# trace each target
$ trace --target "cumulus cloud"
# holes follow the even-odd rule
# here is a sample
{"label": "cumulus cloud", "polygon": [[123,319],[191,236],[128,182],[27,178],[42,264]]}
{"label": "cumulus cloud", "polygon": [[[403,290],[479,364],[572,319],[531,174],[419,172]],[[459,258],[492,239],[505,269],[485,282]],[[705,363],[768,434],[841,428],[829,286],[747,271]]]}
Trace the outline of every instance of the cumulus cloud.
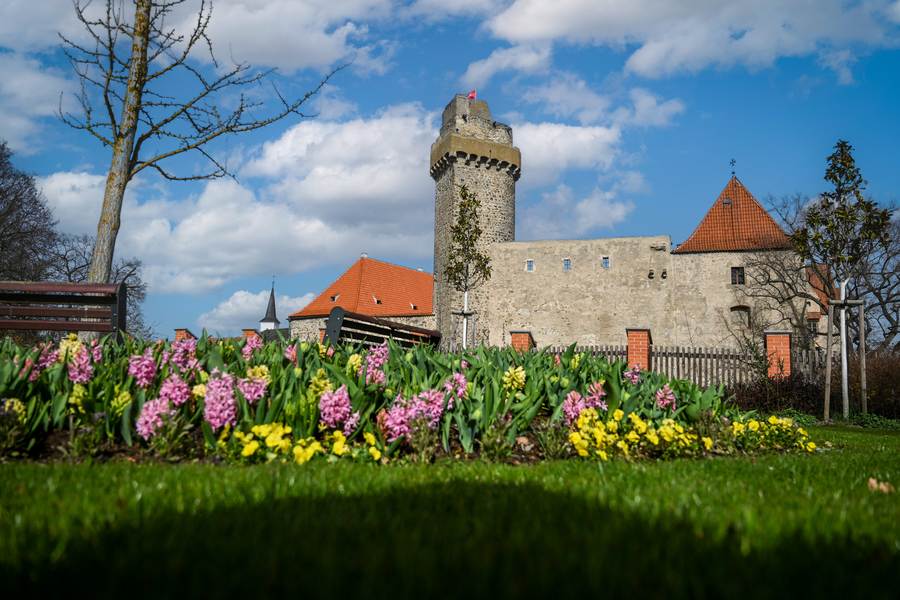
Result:
{"label": "cumulus cloud", "polygon": [[60,93],[72,91],[74,83],[66,78],[59,70],[42,66],[40,62],[35,59],[15,53],[0,53],[0,73],[4,73],[0,80],[0,113],[4,114],[0,122],[0,138],[6,140],[15,151],[22,153],[29,153],[34,151],[35,134],[40,131],[40,119],[55,115],[59,107]]}
{"label": "cumulus cloud", "polygon": [[564,73],[555,77],[545,84],[532,87],[526,90],[522,97],[528,103],[542,105],[545,112],[555,117],[568,118],[573,118],[583,124],[598,122],[604,117],[611,103],[610,97],[599,94],[590,88],[584,80],[571,73]]}
{"label": "cumulus cloud", "polygon": [[[200,327],[216,335],[233,335],[245,328],[257,328],[259,321],[265,313],[270,291],[265,289],[257,292],[239,290],[210,310],[200,315],[197,321]],[[289,315],[303,308],[316,296],[312,293],[308,293],[298,297],[276,294],[276,308],[283,327]]]}
{"label": "cumulus cloud", "polygon": [[438,21],[451,18],[489,15],[497,12],[504,4],[504,0],[455,0],[451,2],[444,0],[415,0],[405,12],[406,17],[421,18],[427,21]]}
{"label": "cumulus cloud", "polygon": [[640,88],[635,88],[629,91],[631,106],[620,109],[613,118],[618,122],[624,124],[645,127],[669,125],[675,117],[683,112],[685,108],[683,102],[678,99],[661,100],[660,98],[647,90]]}
{"label": "cumulus cloud", "polygon": [[618,153],[621,139],[621,130],[617,127],[591,126],[575,126],[552,122],[532,123],[525,122],[513,125],[516,146],[520,146],[523,156],[522,184],[531,187],[551,183],[559,178],[564,171],[576,169],[606,170],[611,167]]}
{"label": "cumulus cloud", "polygon": [[561,184],[554,190],[543,194],[540,203],[524,209],[520,231],[523,239],[555,239],[579,237],[603,229],[609,229],[621,222],[633,211],[634,205],[631,201],[619,199],[619,192],[615,187],[611,190],[596,188],[584,198],[577,198],[571,187]]}
{"label": "cumulus cloud", "polygon": [[510,70],[527,73],[533,73],[546,70],[550,64],[551,53],[549,45],[533,46],[522,45],[494,50],[488,57],[471,63],[461,78],[463,84],[470,87],[477,87],[485,85],[493,76],[499,72]]}
{"label": "cumulus cloud", "polygon": [[589,0],[515,0],[508,8],[490,19],[486,27],[500,38],[514,44],[533,44],[557,41],[605,45],[615,48],[634,48],[626,63],[626,70],[648,77],[658,77],[684,71],[693,72],[712,66],[727,67],[740,64],[754,69],[769,66],[780,57],[813,55],[860,46],[874,47],[897,44],[898,30],[889,23],[898,12],[897,3],[885,0],[849,4],[841,0],[820,0],[816,2],[786,2],[779,0],[697,2],[692,0],[627,0],[604,2]]}

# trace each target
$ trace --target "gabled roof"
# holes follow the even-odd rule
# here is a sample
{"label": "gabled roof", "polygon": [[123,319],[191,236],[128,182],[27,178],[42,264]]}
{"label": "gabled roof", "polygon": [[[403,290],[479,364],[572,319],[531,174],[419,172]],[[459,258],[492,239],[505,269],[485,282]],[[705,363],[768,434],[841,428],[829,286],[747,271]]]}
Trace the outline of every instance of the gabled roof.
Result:
{"label": "gabled roof", "polygon": [[348,311],[379,317],[420,316],[433,314],[432,302],[433,284],[433,274],[369,258],[363,257],[358,260],[323,292],[303,309],[290,315],[289,320],[327,316],[333,308],[339,306]]}
{"label": "gabled roof", "polygon": [[776,222],[740,181],[737,177],[733,176],[698,226],[688,239],[672,252],[677,253],[716,252],[726,251],[744,251],[791,248],[789,238]]}
{"label": "gabled roof", "polygon": [[271,289],[266,312],[265,316],[261,319],[260,323],[279,323],[276,314],[276,309],[274,291],[274,284]]}

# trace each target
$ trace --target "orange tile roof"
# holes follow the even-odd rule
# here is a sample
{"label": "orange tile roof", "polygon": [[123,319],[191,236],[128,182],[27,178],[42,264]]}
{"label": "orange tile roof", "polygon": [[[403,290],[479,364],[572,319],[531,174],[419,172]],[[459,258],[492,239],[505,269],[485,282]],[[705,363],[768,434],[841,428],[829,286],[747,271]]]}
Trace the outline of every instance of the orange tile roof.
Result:
{"label": "orange tile roof", "polygon": [[290,320],[297,319],[327,316],[334,307],[339,306],[346,310],[372,316],[388,317],[432,315],[432,311],[433,278],[432,274],[365,257],[358,260],[323,292],[305,307],[289,316]]}
{"label": "orange tile roof", "polygon": [[724,189],[698,226],[688,239],[672,252],[679,253],[760,250],[790,248],[789,239],[783,230],[737,178],[733,175]]}

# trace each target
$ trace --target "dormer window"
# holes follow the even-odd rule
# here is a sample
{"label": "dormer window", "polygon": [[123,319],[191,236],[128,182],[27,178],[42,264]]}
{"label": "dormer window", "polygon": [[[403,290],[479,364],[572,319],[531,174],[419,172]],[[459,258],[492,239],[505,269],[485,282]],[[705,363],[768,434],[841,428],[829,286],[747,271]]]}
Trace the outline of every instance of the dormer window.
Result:
{"label": "dormer window", "polygon": [[335,294],[331,296],[330,297],[331,302],[335,302],[339,299],[340,295],[341,294]]}
{"label": "dormer window", "polygon": [[371,297],[373,298],[373,302],[378,305],[382,304],[382,301],[374,295]]}
{"label": "dormer window", "polygon": [[527,259],[525,262],[525,271],[528,272],[534,272],[535,268],[535,261],[532,259]]}
{"label": "dormer window", "polygon": [[601,267],[604,269],[609,269],[610,267],[610,257],[608,256],[603,256],[601,259]]}
{"label": "dormer window", "polygon": [[564,258],[563,261],[563,272],[567,272],[571,270],[572,264],[571,258]]}
{"label": "dormer window", "polygon": [[410,303],[411,310],[417,310],[418,308],[416,304]]}
{"label": "dormer window", "polygon": [[732,205],[732,199],[729,197],[725,197],[722,202],[725,207],[731,207]]}

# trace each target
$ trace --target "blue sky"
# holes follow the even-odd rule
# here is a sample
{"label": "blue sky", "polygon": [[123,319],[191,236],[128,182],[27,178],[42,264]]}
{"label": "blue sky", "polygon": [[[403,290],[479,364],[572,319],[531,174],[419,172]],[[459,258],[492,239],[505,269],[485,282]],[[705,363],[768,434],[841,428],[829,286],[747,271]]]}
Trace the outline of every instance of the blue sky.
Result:
{"label": "blue sky", "polygon": [[[344,0],[218,0],[210,29],[219,54],[277,70],[279,87],[297,93],[309,88],[332,65],[354,60],[314,102],[315,120],[288,119],[259,132],[218,142],[211,150],[237,173],[237,180],[172,184],[147,173],[130,185],[116,255],[141,257],[150,289],[144,312],[161,337],[180,326],[232,333],[263,316],[268,285],[275,274],[282,320],[339,275],[360,253],[431,270],[433,187],[427,173],[428,150],[439,125],[440,111],[453,95],[476,87],[497,119],[511,124],[525,164],[517,192],[517,235],[520,239],[669,234],[675,242],[685,240],[728,179],[732,157],[739,177],[758,198],[823,191],[824,161],[838,137],[850,140],[872,196],[884,203],[900,201],[897,141],[900,137],[900,0],[858,2],[761,0],[754,2],[535,0]],[[90,233],[95,228],[109,152],[84,135],[67,128],[54,116],[62,92],[64,108],[73,108],[74,78],[58,47],[57,30],[80,39],[69,0],[6,1],[0,9],[0,136],[16,150],[16,164],[36,175],[65,232]],[[195,172],[203,163],[185,156],[170,165],[184,172]],[[175,27],[188,22],[195,0],[170,20]],[[198,68],[212,68],[200,56]]]}

